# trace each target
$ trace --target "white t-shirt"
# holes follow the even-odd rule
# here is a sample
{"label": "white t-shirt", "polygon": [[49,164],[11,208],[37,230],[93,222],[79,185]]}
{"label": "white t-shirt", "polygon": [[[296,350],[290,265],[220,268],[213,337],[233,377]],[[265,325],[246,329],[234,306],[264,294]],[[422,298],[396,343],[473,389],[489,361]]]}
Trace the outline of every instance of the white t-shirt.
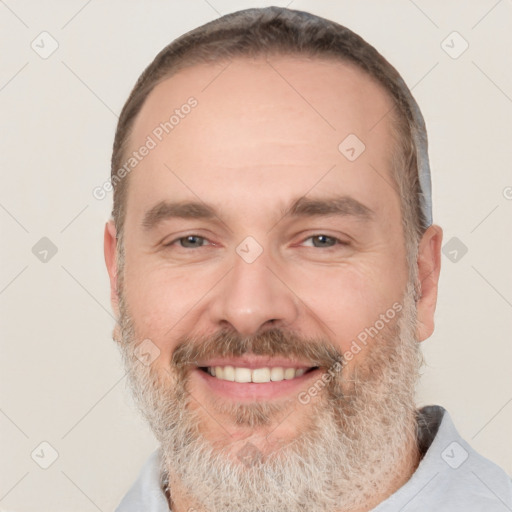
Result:
{"label": "white t-shirt", "polygon": [[[502,469],[476,452],[460,437],[448,413],[441,406],[427,406],[418,411],[418,441],[420,449],[424,455],[417,469],[410,479],[390,497],[378,505],[372,512],[501,512],[512,511],[512,480]],[[160,466],[162,458],[158,449],[149,458],[143,467],[138,478],[121,502],[115,512],[170,512],[165,494],[162,488]]]}

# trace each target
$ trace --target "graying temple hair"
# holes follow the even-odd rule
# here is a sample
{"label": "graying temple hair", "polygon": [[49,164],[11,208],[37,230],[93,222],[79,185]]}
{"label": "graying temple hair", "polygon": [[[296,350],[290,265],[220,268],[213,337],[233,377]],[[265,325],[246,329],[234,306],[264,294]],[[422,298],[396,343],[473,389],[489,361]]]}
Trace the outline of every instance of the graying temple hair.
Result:
{"label": "graying temple hair", "polygon": [[265,55],[296,55],[320,58],[330,58],[353,64],[379,83],[392,99],[395,107],[388,113],[393,120],[396,143],[391,170],[401,198],[402,219],[410,271],[416,262],[418,240],[432,222],[431,187],[426,128],[422,114],[409,89],[397,71],[377,50],[358,35],[340,24],[306,12],[277,7],[267,7],[242,10],[226,15],[193,30],[174,40],[159,53],[138,79],[120,115],[114,142],[111,166],[111,179],[114,190],[113,216],[118,238],[118,268],[122,268],[124,258],[123,237],[128,178],[119,179],[117,173],[122,166],[135,120],[148,96],[157,85],[181,69],[203,63],[226,61],[239,57],[251,57]]}

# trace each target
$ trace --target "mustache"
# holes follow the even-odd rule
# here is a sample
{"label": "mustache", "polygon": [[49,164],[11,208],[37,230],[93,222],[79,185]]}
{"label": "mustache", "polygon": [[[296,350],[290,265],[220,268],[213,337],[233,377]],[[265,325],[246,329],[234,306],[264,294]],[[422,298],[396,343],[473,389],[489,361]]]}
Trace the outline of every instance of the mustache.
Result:
{"label": "mustache", "polygon": [[249,336],[245,336],[235,331],[224,329],[210,336],[184,336],[178,342],[171,358],[171,364],[178,369],[182,369],[187,366],[196,365],[201,361],[217,357],[238,357],[248,354],[271,357],[280,356],[291,359],[305,360],[313,366],[329,368],[338,362],[344,364],[343,354],[333,344],[322,338],[309,338],[277,328],[272,328],[261,333]]}

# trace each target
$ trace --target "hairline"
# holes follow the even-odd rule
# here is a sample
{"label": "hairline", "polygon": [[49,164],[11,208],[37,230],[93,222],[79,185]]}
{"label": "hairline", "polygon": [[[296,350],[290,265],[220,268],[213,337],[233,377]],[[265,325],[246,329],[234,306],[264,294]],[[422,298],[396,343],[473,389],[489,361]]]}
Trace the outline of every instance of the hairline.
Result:
{"label": "hairline", "polygon": [[[140,117],[146,103],[156,88],[164,82],[174,77],[181,71],[198,67],[212,65],[220,65],[224,63],[239,60],[247,61],[257,58],[266,58],[270,56],[336,63],[342,63],[353,70],[357,71],[369,81],[376,85],[391,103],[393,107],[378,122],[382,122],[386,118],[390,119],[389,125],[390,133],[393,143],[391,157],[387,161],[387,170],[397,189],[399,186],[397,173],[395,172],[396,162],[400,161],[404,151],[404,140],[406,136],[404,132],[404,121],[405,115],[400,116],[395,113],[397,101],[390,92],[378,79],[356,62],[344,56],[318,53],[314,54],[310,51],[299,51],[281,50],[275,49],[249,54],[240,54],[233,57],[220,57],[207,60],[198,54],[194,54],[187,60],[181,59],[174,64],[171,69],[152,83],[150,88],[145,92],[139,108],[134,117],[130,119],[126,129],[126,134],[122,142],[118,158],[120,162],[126,161],[126,156],[133,143],[132,138],[135,126]],[[122,241],[124,229],[124,222],[127,210],[127,202],[130,177],[131,172],[121,179],[125,182],[121,187],[123,192],[119,206],[120,220],[120,232],[116,235]],[[399,197],[402,210],[402,197]]]}

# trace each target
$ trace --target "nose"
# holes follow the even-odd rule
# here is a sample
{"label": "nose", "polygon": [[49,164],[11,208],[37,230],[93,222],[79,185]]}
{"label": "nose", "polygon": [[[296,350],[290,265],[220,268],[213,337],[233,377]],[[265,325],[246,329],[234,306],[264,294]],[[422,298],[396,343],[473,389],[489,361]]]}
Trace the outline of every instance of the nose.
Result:
{"label": "nose", "polygon": [[288,326],[294,323],[299,313],[299,300],[287,285],[286,276],[280,275],[279,268],[270,261],[265,252],[250,264],[235,254],[233,267],[215,289],[215,294],[209,309],[212,321],[220,328],[229,327],[236,329],[241,335],[252,335],[265,328],[273,327],[275,328]]}

